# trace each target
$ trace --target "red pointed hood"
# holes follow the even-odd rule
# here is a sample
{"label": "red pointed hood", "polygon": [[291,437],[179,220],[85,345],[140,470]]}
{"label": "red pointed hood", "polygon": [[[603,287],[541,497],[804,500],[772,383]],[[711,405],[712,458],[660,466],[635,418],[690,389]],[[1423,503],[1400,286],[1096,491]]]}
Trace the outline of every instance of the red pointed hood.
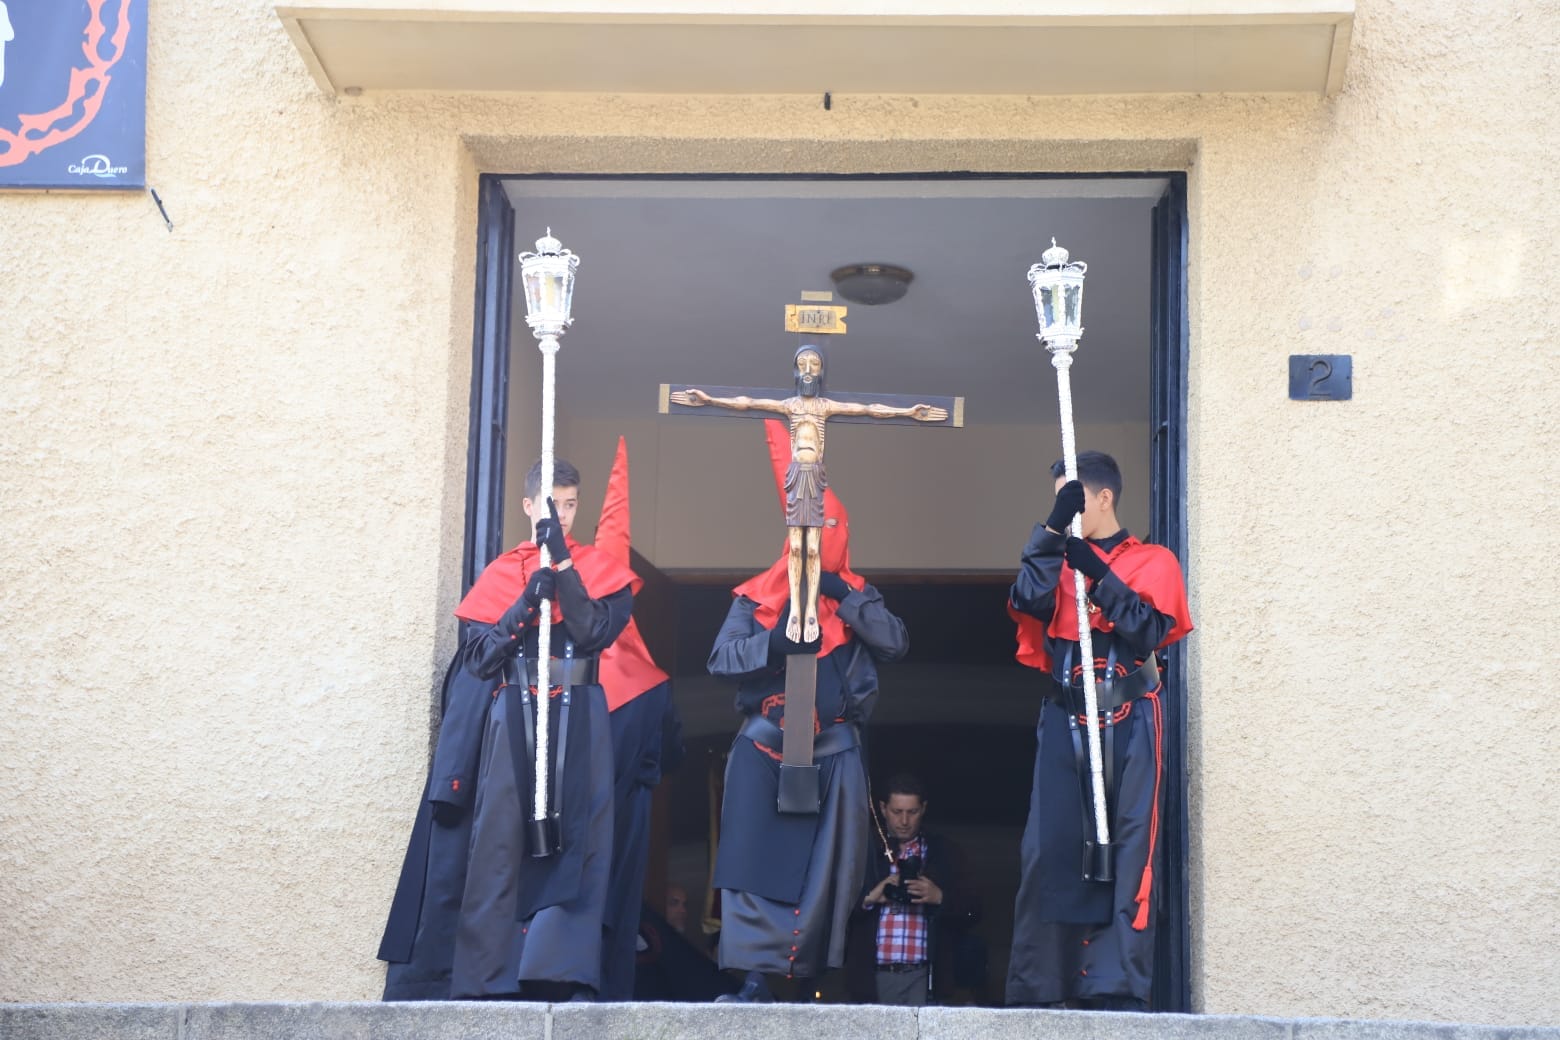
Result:
{"label": "red pointed hood", "polygon": [[[599,655],[599,672],[610,712],[667,680],[669,676],[655,664],[632,617],[616,640]],[[595,547],[625,567],[631,567],[631,530],[628,459],[625,439],[620,436],[615,457],[595,535]]]}

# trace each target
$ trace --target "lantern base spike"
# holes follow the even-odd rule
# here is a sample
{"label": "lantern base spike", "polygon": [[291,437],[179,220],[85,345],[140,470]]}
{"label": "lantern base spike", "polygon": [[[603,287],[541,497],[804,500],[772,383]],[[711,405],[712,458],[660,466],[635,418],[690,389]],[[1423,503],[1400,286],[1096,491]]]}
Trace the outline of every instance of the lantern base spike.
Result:
{"label": "lantern base spike", "polygon": [[557,814],[552,814],[542,820],[527,820],[527,836],[530,855],[534,858],[548,858],[561,850],[561,822]]}
{"label": "lantern base spike", "polygon": [[1114,881],[1114,856],[1115,846],[1110,843],[1101,844],[1094,841],[1086,841],[1083,855],[1082,874],[1083,880],[1106,883]]}

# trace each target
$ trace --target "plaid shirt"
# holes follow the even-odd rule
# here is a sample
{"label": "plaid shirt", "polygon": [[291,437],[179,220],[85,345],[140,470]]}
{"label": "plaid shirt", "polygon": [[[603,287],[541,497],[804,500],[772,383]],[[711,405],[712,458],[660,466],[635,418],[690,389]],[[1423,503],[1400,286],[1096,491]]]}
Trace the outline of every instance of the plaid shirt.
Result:
{"label": "plaid shirt", "polygon": [[[927,943],[928,932],[927,907],[923,904],[901,904],[891,901],[881,905],[877,932],[877,961],[880,965],[901,963],[916,964],[928,960]],[[899,852],[899,859],[918,856],[925,860],[925,842],[918,836],[903,845]],[[897,874],[897,867],[890,872]]]}

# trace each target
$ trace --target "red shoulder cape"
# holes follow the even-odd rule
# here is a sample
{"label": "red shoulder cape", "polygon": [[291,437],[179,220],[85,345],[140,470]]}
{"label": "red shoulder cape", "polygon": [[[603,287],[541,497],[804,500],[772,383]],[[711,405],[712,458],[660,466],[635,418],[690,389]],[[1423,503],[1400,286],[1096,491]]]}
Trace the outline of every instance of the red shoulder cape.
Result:
{"label": "red shoulder cape", "polygon": [[[1095,552],[1104,558],[1118,578],[1140,595],[1156,610],[1174,619],[1173,627],[1159,646],[1167,646],[1183,638],[1193,630],[1180,566],[1173,553],[1161,546],[1146,544],[1129,535],[1107,555],[1090,542]],[[1016,660],[1030,667],[1050,671],[1053,663],[1045,648],[1045,636],[1076,641],[1078,632],[1074,571],[1065,561],[1059,576],[1055,607],[1047,624],[1008,605],[1009,614],[1018,624]],[[1115,627],[1100,611],[1090,615],[1090,629],[1109,633]]]}
{"label": "red shoulder cape", "polygon": [[[525,542],[493,560],[484,570],[455,611],[456,616],[472,621],[490,624],[495,622],[519,597],[531,575],[538,567],[540,552],[535,543]],[[572,558],[587,591],[594,599],[608,596],[627,585],[636,592],[643,583],[630,569],[592,546],[580,544],[569,538],[568,543]],[[555,606],[555,618],[562,617]]]}
{"label": "red shoulder cape", "polygon": [[[759,604],[754,616],[761,625],[769,629],[789,615],[788,545],[783,545],[780,557],[770,568],[735,588],[732,594],[746,597]],[[836,572],[852,589],[861,590],[866,582],[850,570],[848,512],[830,487],[824,491],[825,523],[820,541],[820,570]],[[777,420],[765,420],[765,432],[783,515],[784,505],[784,477],[791,460],[790,435],[786,425]],[[839,618],[836,601],[821,595],[818,600],[818,614],[822,639],[820,657],[844,644],[849,637],[848,626]]]}

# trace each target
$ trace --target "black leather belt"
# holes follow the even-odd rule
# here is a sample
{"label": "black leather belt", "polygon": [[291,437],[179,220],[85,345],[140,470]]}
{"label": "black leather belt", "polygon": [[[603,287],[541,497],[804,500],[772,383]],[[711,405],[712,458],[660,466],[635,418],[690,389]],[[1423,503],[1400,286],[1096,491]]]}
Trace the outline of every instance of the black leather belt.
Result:
{"label": "black leather belt", "polygon": [[[584,657],[564,658],[551,658],[549,666],[549,685],[588,685],[597,683],[597,655],[589,655]],[[538,658],[525,658],[526,683],[530,686],[535,686],[537,682]]]}
{"label": "black leather belt", "polygon": [[[1097,711],[1101,713],[1110,712],[1156,689],[1160,684],[1160,675],[1156,657],[1152,652],[1137,670],[1127,676],[1106,678],[1096,682]],[[1082,683],[1064,684],[1052,678],[1052,690],[1045,695],[1070,715],[1086,715]]]}
{"label": "black leather belt", "polygon": [[[853,724],[839,723],[823,729],[815,735],[813,751],[814,760],[842,752],[860,745],[859,733]],[[783,729],[760,715],[747,716],[738,733],[770,749],[779,750],[783,741]]]}
{"label": "black leather belt", "polygon": [[878,972],[899,973],[905,973],[923,970],[927,968],[927,961],[921,961],[912,963],[899,962],[893,963],[878,963],[877,968]]}

